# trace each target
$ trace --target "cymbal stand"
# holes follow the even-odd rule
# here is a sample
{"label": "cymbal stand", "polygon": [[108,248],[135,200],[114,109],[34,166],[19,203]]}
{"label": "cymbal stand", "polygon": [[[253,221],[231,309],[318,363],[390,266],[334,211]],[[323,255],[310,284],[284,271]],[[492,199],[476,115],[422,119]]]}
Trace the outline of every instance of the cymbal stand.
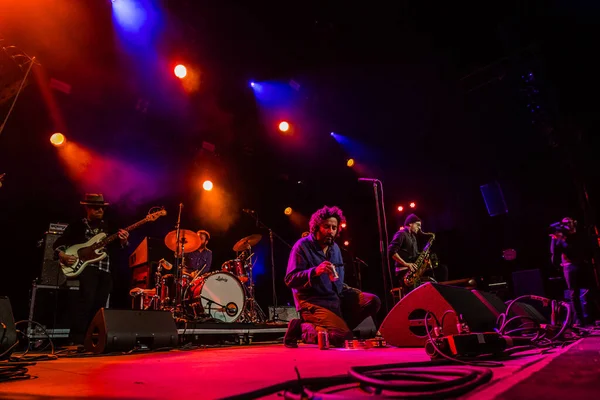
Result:
{"label": "cymbal stand", "polygon": [[275,268],[274,253],[274,236],[281,242],[288,246],[291,250],[293,247],[277,234],[269,227],[260,220],[257,212],[248,212],[249,215],[254,218],[256,222],[256,226],[265,229],[269,231],[270,247],[270,259],[271,263],[272,283],[272,299],[274,310],[273,321],[279,321],[279,317],[277,312],[277,308],[278,304],[276,292]]}
{"label": "cymbal stand", "polygon": [[162,270],[163,268],[161,264],[159,264],[155,273],[155,293],[151,302],[153,310],[162,310],[164,306],[162,296]]}
{"label": "cymbal stand", "polygon": [[[246,301],[249,306],[249,310],[247,311],[249,322],[262,323],[266,322],[267,319],[265,314],[257,302],[254,296],[254,289],[253,272],[252,274],[253,266],[251,256],[248,259],[248,284],[246,288],[248,293],[248,297]],[[250,246],[248,246],[248,251],[250,255],[253,254]]]}
{"label": "cymbal stand", "polygon": [[181,292],[179,288],[179,282],[181,278],[182,274],[182,268],[180,262],[180,257],[183,257],[184,244],[181,242],[181,251],[179,247],[180,241],[180,226],[183,203],[180,203],[179,208],[178,219],[176,225],[176,243],[177,245],[175,255],[175,284],[176,282],[175,291],[175,300],[174,309],[176,309],[177,305],[180,305],[180,298]]}
{"label": "cymbal stand", "polygon": [[185,252],[184,254],[186,238],[185,237],[181,239],[181,246],[180,251],[181,263],[178,263],[177,278],[175,282],[176,284],[176,298],[174,306],[177,311],[178,306],[183,313],[182,299],[183,285],[183,270],[185,266]]}

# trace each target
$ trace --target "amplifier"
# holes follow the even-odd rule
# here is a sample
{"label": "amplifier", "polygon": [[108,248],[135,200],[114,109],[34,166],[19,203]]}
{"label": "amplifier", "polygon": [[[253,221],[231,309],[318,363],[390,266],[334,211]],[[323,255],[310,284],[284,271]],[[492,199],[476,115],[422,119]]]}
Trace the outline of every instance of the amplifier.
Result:
{"label": "amplifier", "polygon": [[[63,234],[51,230],[45,234],[43,241],[43,256],[41,273],[39,279],[39,283],[42,285],[63,285],[67,279],[60,266],[59,261],[54,259],[54,253],[53,246],[55,241]],[[51,224],[51,226],[58,224]]]}
{"label": "amplifier", "polygon": [[163,240],[149,237],[145,237],[135,250],[132,253],[129,258],[129,267],[134,268],[140,265],[152,262],[158,262],[161,258],[173,263],[174,253],[167,248]]}
{"label": "amplifier", "polygon": [[61,234],[64,232],[68,225],[69,224],[59,223],[51,223],[49,226],[48,233]]}
{"label": "amplifier", "polygon": [[[157,270],[159,263],[157,262],[150,262],[148,263],[142,264],[131,268],[131,274],[132,278],[130,287],[132,288],[136,287],[144,289],[150,289],[155,287],[155,274]],[[163,274],[172,273],[168,271],[163,271]]]}
{"label": "amplifier", "polygon": [[[53,333],[64,332],[68,335],[68,330],[71,325],[73,312],[73,308],[78,300],[78,293],[79,287],[75,286],[61,286],[34,284],[32,288],[30,301],[29,320],[37,322]],[[41,329],[35,325],[30,323],[28,326],[27,333],[30,338],[44,336]]]}

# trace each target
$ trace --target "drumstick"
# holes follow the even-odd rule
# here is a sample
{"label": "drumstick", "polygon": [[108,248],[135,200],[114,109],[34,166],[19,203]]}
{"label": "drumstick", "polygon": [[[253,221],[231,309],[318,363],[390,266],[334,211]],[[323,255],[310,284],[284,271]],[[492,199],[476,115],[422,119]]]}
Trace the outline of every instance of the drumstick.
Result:
{"label": "drumstick", "polygon": [[203,271],[205,267],[206,269],[207,264],[206,262],[200,270],[199,269],[198,275],[200,275]]}

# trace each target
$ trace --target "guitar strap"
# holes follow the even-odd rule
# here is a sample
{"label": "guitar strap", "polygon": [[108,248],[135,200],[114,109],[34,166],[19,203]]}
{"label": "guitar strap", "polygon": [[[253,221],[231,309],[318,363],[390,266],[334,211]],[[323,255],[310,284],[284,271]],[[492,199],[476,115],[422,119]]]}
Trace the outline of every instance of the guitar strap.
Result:
{"label": "guitar strap", "polygon": [[83,218],[83,221],[87,228],[85,234],[86,239],[88,240],[90,239],[99,233],[103,231],[101,227],[104,223],[103,219],[95,229],[91,227],[87,218]]}

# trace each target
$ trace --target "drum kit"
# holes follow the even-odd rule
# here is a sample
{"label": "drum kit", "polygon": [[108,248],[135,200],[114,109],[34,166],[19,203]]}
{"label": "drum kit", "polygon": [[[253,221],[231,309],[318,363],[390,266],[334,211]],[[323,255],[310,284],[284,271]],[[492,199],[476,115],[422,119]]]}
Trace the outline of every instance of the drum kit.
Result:
{"label": "drum kit", "polygon": [[146,299],[141,301],[140,308],[156,310],[170,310],[176,319],[190,321],[210,321],[230,323],[234,322],[263,323],[268,319],[254,298],[254,283],[252,274],[254,254],[251,249],[263,238],[261,234],[253,234],[238,241],[233,247],[236,257],[223,263],[220,270],[202,273],[204,268],[188,273],[190,269],[186,267],[186,255],[199,249],[201,245],[200,237],[194,231],[179,229],[168,233],[165,238],[165,245],[176,254],[177,268],[164,259],[160,260],[155,275],[155,288],[148,290],[135,288],[129,292],[133,297],[141,296]]}

